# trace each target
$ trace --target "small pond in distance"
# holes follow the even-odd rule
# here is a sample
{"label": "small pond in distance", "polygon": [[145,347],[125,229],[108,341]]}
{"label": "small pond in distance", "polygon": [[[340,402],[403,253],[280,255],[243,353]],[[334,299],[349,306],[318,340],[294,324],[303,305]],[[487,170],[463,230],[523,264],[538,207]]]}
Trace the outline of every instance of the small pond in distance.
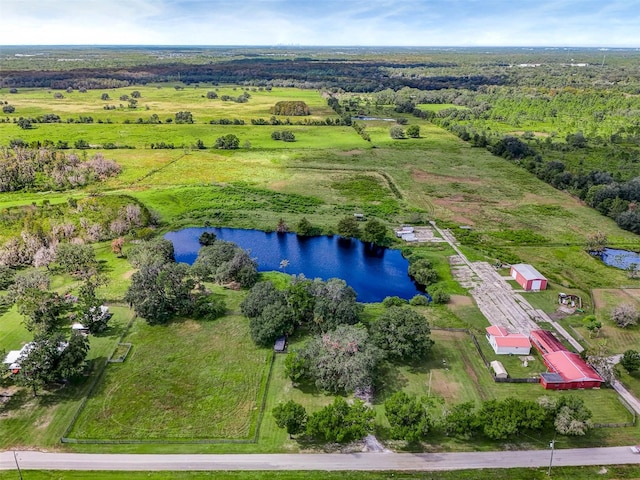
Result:
{"label": "small pond in distance", "polygon": [[[288,274],[303,274],[309,279],[320,278],[326,281],[330,278],[341,278],[357,292],[357,299],[361,302],[379,302],[388,296],[396,296],[406,299],[410,299],[417,294],[422,293],[408,275],[408,261],[403,258],[399,250],[379,248],[369,248],[357,240],[346,240],[338,236],[299,237],[293,233],[280,234],[273,232],[227,228],[187,228],[179,231],[167,233],[164,237],[174,243],[176,261],[191,264],[195,261],[200,247],[198,240],[201,234],[206,231],[215,233],[218,239],[236,243],[245,250],[249,250],[252,257],[257,259],[259,271],[283,271]],[[280,268],[281,260],[288,260],[288,266],[284,269]]]}
{"label": "small pond in distance", "polygon": [[626,270],[633,264],[635,264],[637,268],[640,268],[640,253],[624,250],[605,248],[602,254],[597,254],[606,265]]}

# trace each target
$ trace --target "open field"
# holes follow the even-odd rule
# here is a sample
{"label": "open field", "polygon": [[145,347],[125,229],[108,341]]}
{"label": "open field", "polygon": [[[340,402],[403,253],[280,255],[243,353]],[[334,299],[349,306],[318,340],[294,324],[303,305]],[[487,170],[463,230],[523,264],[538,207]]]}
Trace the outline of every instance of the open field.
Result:
{"label": "open field", "polygon": [[[200,480],[205,479],[228,480],[242,480],[250,478],[256,480],[386,480],[392,478],[396,480],[421,480],[426,478],[424,473],[394,472],[321,472],[307,471],[267,472],[261,471],[239,472],[129,472],[81,471],[77,472],[67,471],[48,472],[44,471],[23,471],[23,479],[28,480],[84,480],[89,474],[93,480],[136,480],[140,479],[159,480]],[[547,469],[542,468],[532,469],[515,469],[464,470],[451,472],[429,472],[427,477],[431,480],[540,480],[547,478]],[[640,474],[640,468],[632,465],[627,466],[587,467],[553,467],[553,478],[563,480],[590,480],[595,477],[602,480],[617,480],[623,478],[637,478]],[[0,480],[15,480],[15,472],[7,471],[0,471]]]}
{"label": "open field", "polygon": [[247,321],[236,313],[216,321],[204,322],[182,319],[161,327],[150,326],[139,319],[123,340],[134,345],[124,364],[109,364],[98,387],[92,394],[69,436],[78,439],[135,440],[220,439],[250,439],[255,431],[262,393],[269,368],[269,351],[256,348],[249,339]]}
{"label": "open field", "polygon": [[[218,120],[222,118],[241,119],[248,123],[253,119],[263,118],[268,121],[272,114],[268,110],[279,101],[291,100],[292,95],[308,104],[312,115],[304,117],[291,117],[292,121],[305,118],[323,120],[327,117],[336,117],[335,113],[326,103],[316,90],[303,90],[288,88],[274,88],[269,90],[245,87],[202,85],[198,88],[186,86],[179,90],[165,84],[154,86],[139,86],[88,91],[84,93],[74,91],[70,93],[64,91],[61,99],[54,98],[54,90],[21,88],[18,93],[10,95],[11,104],[15,106],[17,116],[34,117],[50,113],[57,113],[65,122],[67,118],[76,118],[80,115],[93,117],[95,122],[105,122],[122,123],[126,120],[134,122],[139,118],[146,120],[153,114],[157,114],[162,122],[174,117],[177,111],[191,111],[195,123],[207,123],[211,120]],[[245,104],[232,101],[223,101],[220,97],[226,95],[235,98],[246,92],[251,96]],[[130,99],[133,91],[138,91],[140,95],[135,108],[128,108],[129,100],[121,100],[120,96],[127,95]],[[0,97],[9,97],[8,88],[0,88]],[[219,98],[213,99],[206,98],[206,94],[211,91],[216,93]],[[116,106],[114,110],[105,110],[105,105]],[[109,96],[109,100],[102,100],[101,96],[105,93]],[[284,121],[287,116],[278,116]]]}
{"label": "open field", "polygon": [[[108,90],[111,101],[100,101],[100,90],[69,93],[58,101],[45,89],[22,89],[10,98],[18,116],[56,113],[64,119],[91,114],[95,123],[38,124],[26,131],[11,123],[0,123],[0,144],[6,145],[11,139],[85,141],[98,146],[108,142],[137,148],[81,151],[81,156],[100,152],[122,165],[122,174],[90,187],[58,192],[0,193],[0,211],[34,203],[41,209],[44,199],[61,206],[60,219],[73,219],[63,208],[69,197],[82,198],[95,193],[119,206],[133,196],[160,217],[157,233],[183,226],[215,225],[273,230],[281,217],[292,227],[304,216],[327,233],[335,230],[338,219],[360,212],[382,220],[389,226],[435,220],[444,225],[470,225],[480,241],[462,247],[471,260],[486,260],[485,251],[506,252],[534,265],[550,279],[553,288],[531,299],[535,307],[553,312],[558,291],[580,292],[589,304],[588,291],[594,288],[598,318],[631,290],[616,290],[621,284],[640,288],[640,282],[586,254],[583,246],[587,235],[599,230],[607,234],[612,245],[640,247],[637,235],[622,230],[578,199],[547,185],[516,165],[472,146],[426,120],[405,117],[421,128],[420,139],[391,140],[388,121],[361,121],[372,141],[364,141],[353,128],[345,126],[290,126],[250,125],[250,118],[270,118],[269,109],[277,100],[305,100],[312,110],[312,119],[338,118],[319,91],[276,87],[270,92],[251,89],[247,104],[205,99],[209,85],[179,89],[150,86]],[[169,440],[209,439],[248,440],[255,434],[262,393],[267,398],[257,444],[65,446],[75,451],[292,452],[309,447],[288,439],[269,413],[278,402],[293,399],[314,412],[333,400],[309,385],[296,390],[284,376],[284,356],[276,356],[268,392],[264,393],[269,351],[255,348],[248,337],[247,321],[237,311],[243,293],[224,291],[230,305],[227,317],[208,323],[183,318],[160,328],[136,321],[124,340],[134,345],[125,363],[109,365],[69,436],[82,439]],[[442,398],[443,405],[511,396],[526,398],[567,393],[545,391],[538,385],[494,383],[466,333],[433,331],[436,343],[432,355],[417,365],[390,367],[382,378],[374,407],[381,418],[384,399],[396,390]],[[22,393],[0,408],[0,446],[55,446],[87,391],[90,381],[34,400]],[[433,262],[441,286],[454,295],[449,306],[419,308],[434,326],[468,328],[481,333],[488,324],[463,287],[452,279],[447,257],[454,252],[446,245],[409,246],[398,241],[395,246]],[[109,240],[95,245],[104,274],[111,280],[99,293],[114,302],[122,298],[134,269],[126,259],[111,254]],[[595,422],[624,423],[630,418],[612,390],[571,392],[593,406]],[[114,348],[131,314],[127,308],[117,307],[112,328],[105,336],[92,338],[92,377]],[[637,442],[640,434],[638,428],[600,429],[585,439],[561,439],[562,446],[602,445]],[[0,348],[12,348],[31,339],[14,308],[0,316]],[[638,328],[619,333],[606,324],[603,333],[613,354],[638,345]],[[438,436],[426,449],[508,448],[507,444],[479,441],[474,445]],[[494,234],[531,228],[545,240],[535,245],[521,245]],[[195,124],[135,124],[156,113],[162,121],[185,109],[193,113]],[[137,109],[103,110],[103,103],[120,104],[119,96],[141,91]],[[525,369],[516,358],[503,359],[513,377],[543,369],[539,357]],[[230,152],[210,148],[217,137],[230,133],[239,136],[241,148]],[[293,130],[297,142],[288,143],[271,140],[272,130]],[[248,125],[210,125],[209,119],[242,118]],[[3,231],[18,235],[26,221],[7,223]],[[78,287],[70,278],[55,278],[56,289]],[[238,96],[244,87],[223,86],[216,93]],[[379,305],[366,307],[365,321],[374,320],[381,310]],[[176,143],[176,149],[158,150],[149,147],[156,142]],[[577,316],[566,320],[586,338]],[[521,438],[514,443],[540,448],[539,442]],[[477,337],[485,353],[493,355],[483,337]],[[209,149],[190,148],[200,138]],[[307,339],[293,338],[290,349]]]}

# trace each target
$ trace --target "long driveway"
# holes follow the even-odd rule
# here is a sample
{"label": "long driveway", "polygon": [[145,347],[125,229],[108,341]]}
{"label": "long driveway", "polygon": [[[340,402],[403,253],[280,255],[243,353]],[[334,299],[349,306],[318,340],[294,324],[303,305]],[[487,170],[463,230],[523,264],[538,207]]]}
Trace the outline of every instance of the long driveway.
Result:
{"label": "long driveway", "polygon": [[[340,454],[173,454],[106,454],[50,453],[26,451],[8,452],[0,453],[0,470],[16,470],[16,460],[22,470],[108,470],[131,471],[157,471],[254,470],[313,470],[338,471],[342,470],[375,471],[426,471],[495,468],[534,467],[549,467],[551,450],[410,454],[380,453]],[[606,448],[570,449],[554,450],[553,466],[611,465],[618,464],[640,464],[640,454],[635,454],[627,447],[610,447]]]}

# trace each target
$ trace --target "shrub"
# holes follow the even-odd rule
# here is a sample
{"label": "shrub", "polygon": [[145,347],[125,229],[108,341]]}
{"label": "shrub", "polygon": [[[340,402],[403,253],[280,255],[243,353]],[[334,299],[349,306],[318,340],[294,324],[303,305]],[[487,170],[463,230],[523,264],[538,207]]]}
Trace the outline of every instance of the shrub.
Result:
{"label": "shrub", "polygon": [[427,297],[423,295],[417,294],[409,301],[410,305],[415,306],[426,306],[430,303]]}
{"label": "shrub", "polygon": [[449,302],[450,300],[450,295],[446,292],[440,289],[435,289],[431,294],[432,300],[434,304],[445,304]]}
{"label": "shrub", "polygon": [[383,306],[387,308],[395,306],[402,306],[408,303],[407,300],[405,300],[397,296],[388,296],[382,302]]}

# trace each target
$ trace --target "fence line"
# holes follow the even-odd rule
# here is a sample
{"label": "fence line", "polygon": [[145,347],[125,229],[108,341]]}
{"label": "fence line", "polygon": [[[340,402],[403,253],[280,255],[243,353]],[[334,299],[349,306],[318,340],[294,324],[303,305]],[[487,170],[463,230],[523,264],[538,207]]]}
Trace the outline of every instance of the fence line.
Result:
{"label": "fence line", "polygon": [[81,413],[84,409],[89,398],[94,391],[96,386],[103,376],[107,366],[110,362],[109,360],[115,353],[119,345],[129,331],[136,317],[133,313],[123,332],[119,338],[112,352],[102,366],[89,388],[69,423],[65,429],[60,439],[62,443],[67,443],[65,440],[67,436],[72,430]]}
{"label": "fence line", "polygon": [[[184,444],[256,444],[258,440],[261,425],[266,407],[268,392],[272,376],[273,367],[275,360],[275,355],[272,350],[268,359],[269,365],[260,390],[261,395],[259,409],[254,432],[249,438],[243,439],[171,439],[87,439],[71,438],[67,436],[72,430],[88,399],[98,382],[102,377],[110,360],[107,360],[98,376],[92,384],[89,391],[82,402],[60,440],[61,443],[76,444]],[[134,316],[128,325],[123,336],[119,339],[122,340],[133,322]]]}
{"label": "fence line", "polygon": [[632,422],[634,426],[636,423],[636,413],[632,406],[621,396],[619,394],[618,399],[622,404],[628,412],[629,411],[632,417]]}

